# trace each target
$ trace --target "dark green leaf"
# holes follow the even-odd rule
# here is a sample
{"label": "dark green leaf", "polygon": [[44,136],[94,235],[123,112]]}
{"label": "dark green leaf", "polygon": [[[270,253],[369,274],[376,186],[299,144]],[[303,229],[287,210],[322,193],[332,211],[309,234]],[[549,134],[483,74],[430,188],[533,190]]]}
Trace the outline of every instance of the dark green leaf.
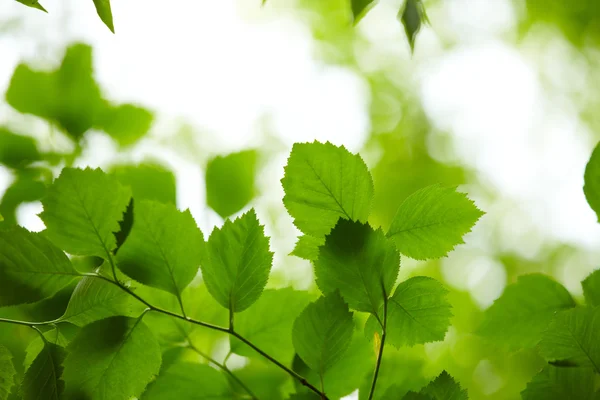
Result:
{"label": "dark green leaf", "polygon": [[475,223],[483,214],[465,194],[458,192],[453,188],[445,188],[438,185],[433,185],[422,189],[409,196],[400,206],[386,235],[394,239],[400,252],[409,257],[420,260],[443,257],[458,244],[464,243],[462,236],[471,230]]}
{"label": "dark green leaf", "polygon": [[375,3],[375,0],[351,0],[351,5],[354,22],[356,24],[368,11]]}
{"label": "dark green leaf", "polygon": [[[153,114],[148,110],[144,108],[130,104],[124,104],[117,106],[107,105],[99,119],[96,125],[108,134],[121,146],[128,146],[134,144],[148,132],[153,122],[154,118]],[[95,3],[102,3],[109,4],[109,0],[95,0]],[[110,12],[110,5],[108,5],[109,9]]]}
{"label": "dark green leaf", "polygon": [[21,168],[33,162],[42,159],[34,139],[29,137],[14,134],[6,129],[0,127],[0,163],[12,168]]}
{"label": "dark green leaf", "polygon": [[317,283],[322,292],[326,294],[338,290],[351,309],[377,314],[384,302],[390,295],[397,277],[400,264],[399,254],[392,241],[386,238],[381,229],[375,231],[367,224],[344,219],[340,219],[335,227],[326,238],[326,242],[320,249],[319,257],[314,263]]}
{"label": "dark green leaf", "polygon": [[154,200],[159,202],[176,204],[176,180],[173,172],[167,169],[161,165],[153,162],[146,162],[138,165],[122,165],[114,166],[110,173],[116,177],[120,183],[131,188],[133,194],[133,198],[137,201],[144,200]]}
{"label": "dark green leaf", "polygon": [[260,224],[253,209],[233,221],[227,220],[221,229],[214,228],[206,245],[201,266],[203,278],[210,293],[221,305],[235,312],[240,312],[251,306],[260,296],[267,282],[272,264],[273,254],[269,250],[269,239],[264,234],[264,228]]}
{"label": "dark green leaf", "polygon": [[339,361],[349,347],[353,334],[353,327],[352,314],[340,295],[336,292],[320,298],[307,306],[294,322],[292,334],[293,343],[297,353],[308,366],[322,377],[324,373]]}
{"label": "dark green leaf", "polygon": [[133,226],[134,218],[134,199],[132,196],[124,213],[121,221],[119,221],[119,228],[118,232],[113,232],[116,240],[116,244],[114,252],[116,254],[121,247],[125,242],[129,235]]}
{"label": "dark green leaf", "polygon": [[46,186],[38,171],[32,171],[28,169],[19,171],[24,173],[19,174],[16,179],[7,189],[4,194],[0,203],[0,210],[4,217],[4,225],[8,226],[17,224],[16,212],[19,205],[25,202],[32,202],[40,200],[46,194]]}
{"label": "dark green leaf", "polygon": [[62,378],[63,368],[62,364],[66,354],[65,350],[61,347],[52,343],[45,343],[43,349],[35,359],[25,374],[21,387],[21,391],[23,400],[37,400],[41,399],[48,400],[58,400],[63,392],[65,384]]}
{"label": "dark green leaf", "polygon": [[146,285],[161,289],[180,297],[183,290],[196,276],[200,262],[201,250],[204,244],[202,235],[189,211],[181,212],[176,209],[175,205],[143,200],[135,204],[133,227],[126,241],[119,250],[117,257],[117,264],[122,271],[133,279]]}
{"label": "dark green leaf", "polygon": [[12,361],[13,357],[9,350],[5,346],[0,345],[0,400],[7,400],[11,392],[11,390],[14,384],[14,379],[16,372]]}
{"label": "dark green leaf", "polygon": [[141,400],[169,400],[173,399],[190,400],[230,400],[233,398],[230,386],[222,373],[206,365],[185,362],[181,362],[173,365],[165,371],[151,384],[141,398]]}
{"label": "dark green leaf", "polygon": [[209,161],[206,170],[205,180],[207,204],[223,218],[230,216],[238,212],[243,208],[251,201],[255,194],[254,182],[257,158],[257,153],[253,150],[248,150],[223,156],[218,156]]}
{"label": "dark green leaf", "polygon": [[[450,323],[450,318],[452,317],[451,306],[446,298],[448,291],[436,280],[428,277],[418,276],[409,279],[401,283],[396,289],[393,296],[388,300],[387,331],[388,343],[397,347],[414,345],[443,340]],[[368,338],[373,337],[374,332],[381,332],[381,328],[377,320],[372,316],[368,319],[365,329]],[[380,310],[379,315],[383,315]]]}
{"label": "dark green leaf", "polygon": [[570,308],[575,307],[575,303],[568,291],[560,284],[545,275],[539,274],[530,274],[519,277],[517,282],[506,287],[504,292],[485,313],[483,322],[477,333],[495,341],[506,344],[512,347],[533,347],[538,343],[556,312]]}
{"label": "dark green leaf", "polygon": [[583,190],[589,205],[595,211],[598,218],[598,222],[600,222],[600,142],[594,149],[585,170],[584,177],[584,185]]}
{"label": "dark green leaf", "polygon": [[70,283],[78,274],[65,254],[41,235],[37,233],[32,233],[21,227],[14,227],[7,230],[0,230],[0,306],[13,305],[38,301],[51,296]]}
{"label": "dark green leaf", "polygon": [[135,319],[118,316],[97,321],[82,328],[80,332],[68,347],[68,355],[64,363],[64,380],[68,383],[64,395],[64,400],[126,400],[140,395],[148,383],[159,371],[161,360],[161,354],[159,346],[151,332],[140,319]]}
{"label": "dark green leaf", "polygon": [[39,335],[34,339],[30,342],[26,349],[25,359],[23,363],[25,370],[29,368],[44,349],[46,342],[51,343],[60,347],[60,348],[64,348],[68,345],[69,341],[58,328],[62,325],[58,325],[57,327],[47,331],[43,333],[46,340],[44,341]]}
{"label": "dark green leaf", "polygon": [[400,11],[398,17],[402,23],[408,40],[410,45],[411,51],[414,51],[414,48],[416,37],[422,26],[427,20],[427,18],[422,0],[406,0],[404,6]]}
{"label": "dark green leaf", "polygon": [[547,366],[528,383],[526,389],[521,392],[522,400],[564,400],[568,399],[587,400],[593,400],[596,398],[594,394],[594,370],[590,368],[560,368],[551,366]]}
{"label": "dark green leaf", "polygon": [[49,189],[46,196],[42,201],[45,210],[39,215],[47,226],[46,234],[53,242],[69,253],[77,255],[90,255],[107,258],[109,253],[116,248],[116,239],[113,233],[119,231],[119,222],[122,218],[131,197],[130,190],[122,185],[113,177],[107,175],[99,169],[77,169],[65,168]]}
{"label": "dark green leaf", "polygon": [[[235,330],[244,337],[276,359],[281,360],[291,360],[294,354],[294,348],[292,342],[292,326],[296,318],[309,302],[309,295],[305,292],[295,291],[289,288],[275,290],[265,290],[263,294],[253,306],[236,316],[235,323]],[[248,357],[263,357],[234,337],[230,337],[231,351],[237,354]]]}
{"label": "dark green leaf", "polygon": [[538,346],[541,355],[549,361],[567,362],[572,365],[584,367],[592,367],[600,374],[600,308],[578,307],[566,311],[558,312],[546,330]]}
{"label": "dark green leaf", "polygon": [[285,168],[285,175],[281,182],[285,192],[284,203],[296,226],[304,233],[319,238],[324,237],[335,225],[340,217],[363,222],[367,220],[370,211],[374,190],[371,176],[364,161],[357,155],[351,153],[343,147],[337,147],[328,142],[324,144],[317,142],[311,143],[295,143]]}
{"label": "dark green leaf", "polygon": [[596,270],[583,280],[582,283],[583,291],[587,305],[595,307],[600,305],[600,269]]}
{"label": "dark green leaf", "polygon": [[468,400],[467,389],[461,389],[460,385],[444,370],[440,375],[427,386],[421,390],[421,393],[426,395],[435,400]]}

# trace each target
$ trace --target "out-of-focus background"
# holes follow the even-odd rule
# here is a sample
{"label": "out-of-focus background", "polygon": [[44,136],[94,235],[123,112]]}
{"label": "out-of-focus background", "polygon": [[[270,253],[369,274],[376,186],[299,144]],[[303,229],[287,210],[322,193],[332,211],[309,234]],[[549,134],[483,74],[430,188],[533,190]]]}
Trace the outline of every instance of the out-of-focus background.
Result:
{"label": "out-of-focus background", "polygon": [[[229,212],[207,205],[205,180],[207,164],[217,156],[247,150],[238,162],[255,180],[253,187],[234,190],[247,192],[251,202],[233,216],[255,206],[275,252],[275,272],[268,285],[310,288],[313,281],[310,263],[290,255],[298,234],[283,206],[280,181],[293,142],[328,141],[362,154],[373,174],[377,193],[370,223],[387,228],[399,204],[412,192],[431,183],[458,185],[487,213],[462,245],[444,259],[425,263],[404,259],[400,275],[426,274],[442,279],[452,291],[454,323],[444,342],[389,352],[382,368],[381,386],[393,379],[409,389],[418,389],[443,367],[467,389],[472,399],[514,399],[543,364],[533,351],[501,349],[473,334],[483,312],[518,275],[531,272],[550,273],[576,296],[582,296],[579,282],[599,264],[600,227],[582,192],[584,167],[600,134],[600,1],[589,0],[426,0],[425,4],[430,23],[418,35],[413,55],[396,15],[403,0],[382,0],[354,27],[347,0],[268,0],[263,7],[260,0],[130,0],[113,2],[115,36],[99,21],[91,0],[44,0],[48,15],[8,0],[0,5],[0,93],[0,162],[0,214],[35,231],[42,230],[40,198],[44,187],[65,165],[99,167],[140,183],[136,190],[189,208],[206,236]],[[81,110],[98,109],[104,120],[87,124]],[[63,85],[59,91],[43,90],[51,78]],[[53,112],[61,112],[60,124],[43,118]],[[21,161],[10,163],[16,148]],[[15,139],[15,134],[33,139]],[[22,155],[32,163],[22,164]],[[55,162],[36,163],[41,158]]]}

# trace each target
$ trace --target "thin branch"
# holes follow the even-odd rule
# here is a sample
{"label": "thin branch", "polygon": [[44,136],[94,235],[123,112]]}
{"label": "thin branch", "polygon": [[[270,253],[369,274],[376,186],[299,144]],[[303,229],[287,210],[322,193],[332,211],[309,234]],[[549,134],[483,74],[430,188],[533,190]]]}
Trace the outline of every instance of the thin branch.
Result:
{"label": "thin branch", "polygon": [[42,326],[47,325],[54,324],[59,321],[58,320],[46,321],[38,322],[24,321],[8,319],[4,318],[0,318],[0,323],[7,323],[25,326],[31,327],[38,326]]}
{"label": "thin branch", "polygon": [[382,330],[382,335],[375,369],[372,383],[368,399],[372,400],[374,395],[377,381],[381,363],[384,349],[387,332],[386,333],[387,325],[387,311],[388,301],[387,296],[384,301],[384,310]]}

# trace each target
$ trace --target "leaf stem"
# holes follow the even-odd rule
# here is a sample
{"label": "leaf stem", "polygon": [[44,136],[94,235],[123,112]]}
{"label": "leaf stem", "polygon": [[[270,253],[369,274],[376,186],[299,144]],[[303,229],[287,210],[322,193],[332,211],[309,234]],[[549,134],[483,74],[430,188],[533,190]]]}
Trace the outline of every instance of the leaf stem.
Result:
{"label": "leaf stem", "polygon": [[303,377],[281,363],[266,353],[235,331],[231,331],[230,334],[246,344],[253,349],[262,356],[286,372],[291,376],[300,382],[301,384],[317,394],[324,400],[328,400],[327,396],[317,388],[310,383]]}
{"label": "leaf stem", "polygon": [[387,296],[384,301],[384,310],[382,330],[382,336],[378,355],[372,383],[368,399],[372,400],[374,395],[377,381],[381,363],[384,349],[386,336],[387,334],[386,330],[387,326],[387,309],[388,301]]}
{"label": "leaf stem", "polygon": [[0,318],[0,323],[7,323],[25,326],[31,327],[38,326],[49,325],[58,322],[58,320],[46,321],[38,322],[24,321],[8,319],[4,318]]}

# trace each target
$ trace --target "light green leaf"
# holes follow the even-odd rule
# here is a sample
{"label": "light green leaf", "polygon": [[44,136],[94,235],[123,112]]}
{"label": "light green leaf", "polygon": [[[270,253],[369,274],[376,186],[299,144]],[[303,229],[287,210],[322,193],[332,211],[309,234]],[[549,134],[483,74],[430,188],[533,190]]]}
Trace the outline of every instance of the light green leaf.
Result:
{"label": "light green leaf", "polygon": [[180,297],[183,290],[196,276],[200,262],[201,252],[204,243],[202,234],[189,211],[181,212],[176,209],[175,205],[143,200],[134,204],[134,223],[127,239],[118,251],[117,258],[117,264],[122,271],[133,279],[146,285],[161,289]]}
{"label": "light green leaf", "polygon": [[159,202],[176,204],[176,180],[173,172],[159,164],[151,162],[147,162],[137,165],[121,165],[115,166],[111,169],[110,174],[115,176],[120,183],[131,188],[132,194],[136,202],[143,200],[154,200]]}
{"label": "light green leaf", "polygon": [[126,400],[140,395],[148,383],[159,371],[161,360],[161,354],[159,346],[151,332],[140,319],[118,316],[97,321],[82,328],[78,334],[68,347],[68,355],[64,363],[64,380],[68,383],[64,395],[64,400],[79,400],[83,398],[87,400]]}
{"label": "light green leaf", "polygon": [[0,344],[0,400],[7,400],[11,392],[11,390],[14,384],[14,378],[16,374],[12,359],[13,359],[12,355],[8,349]]}
{"label": "light green leaf", "polygon": [[297,353],[307,366],[318,373],[322,377],[324,373],[339,361],[349,347],[353,334],[354,327],[351,313],[340,295],[336,292],[320,298],[307,306],[294,322],[292,334],[293,343]]}
{"label": "light green leaf", "polygon": [[0,127],[0,164],[17,169],[22,168],[42,158],[37,148],[36,141],[32,138],[15,134],[4,128]]}
{"label": "light green leaf", "polygon": [[59,329],[60,325],[57,326],[57,327],[42,333],[46,340],[44,341],[39,335],[34,339],[30,342],[25,351],[25,358],[23,362],[24,369],[28,369],[34,361],[44,349],[46,342],[51,343],[65,349],[69,342],[67,338],[63,335]]}
{"label": "light green leaf", "polygon": [[66,354],[65,350],[61,347],[52,343],[45,343],[42,350],[25,373],[21,387],[21,391],[23,400],[37,400],[41,399],[48,400],[58,400],[63,392],[65,384],[62,379],[63,367],[62,365]]}
{"label": "light green leaf", "polygon": [[322,292],[326,294],[338,290],[351,309],[377,314],[384,302],[390,295],[397,277],[400,265],[400,257],[392,241],[386,238],[381,229],[376,231],[371,228],[368,223],[363,223],[341,219],[327,237],[324,246],[320,247],[320,253],[318,258],[314,263],[317,284]]}
{"label": "light green leaf", "polygon": [[319,255],[319,247],[325,244],[325,238],[316,238],[312,236],[308,235],[303,235],[299,237],[293,250],[290,254],[303,259],[311,261],[315,261]]}
{"label": "light green leaf", "polygon": [[208,162],[205,175],[206,193],[207,204],[223,218],[230,216],[238,212],[242,209],[251,201],[255,194],[254,184],[257,159],[257,152],[253,150],[248,150],[230,154],[226,156],[217,156]]}
{"label": "light green leaf", "polygon": [[273,255],[269,250],[269,239],[264,234],[264,228],[260,225],[253,208],[233,222],[227,220],[221,229],[215,228],[206,244],[201,267],[203,278],[210,293],[222,306],[235,312],[240,312],[251,306],[260,296],[267,282],[272,265]]}
{"label": "light green leaf", "polygon": [[402,23],[408,40],[410,45],[411,51],[414,51],[414,47],[417,35],[424,23],[428,21],[422,0],[405,0],[405,4],[398,14],[398,18]]}
{"label": "light green leaf", "polygon": [[585,367],[592,367],[600,374],[600,308],[580,307],[557,313],[544,334],[538,346],[541,355],[551,362],[562,365]]}
{"label": "light green leaf", "polygon": [[583,190],[589,205],[595,211],[598,218],[598,222],[600,222],[600,142],[593,151],[588,163],[587,163],[584,175],[584,185]]}
{"label": "light green leaf", "polygon": [[[265,291],[253,306],[237,315],[235,319],[235,331],[273,357],[278,360],[292,360],[294,353],[294,349],[292,341],[292,326],[296,318],[309,302],[308,292],[295,291],[290,288],[276,290],[270,289]],[[231,351],[239,355],[249,357],[263,357],[237,339],[230,337]]]}
{"label": "light green leaf", "polygon": [[375,0],[351,0],[351,5],[354,23],[358,23],[363,16],[369,11],[369,9],[375,5]]}
{"label": "light green leaf", "polygon": [[[448,291],[436,280],[428,277],[418,276],[409,279],[401,283],[396,289],[392,297],[388,300],[387,331],[388,343],[397,347],[414,345],[443,340],[450,323],[450,318],[452,317],[451,306],[446,298]],[[364,330],[368,338],[372,338],[375,332],[381,333],[381,328],[377,320],[372,315],[368,320]]]}
{"label": "light green leaf", "polygon": [[115,33],[112,13],[111,9],[110,0],[94,0],[94,4],[96,8],[98,15],[104,24],[109,28],[112,33]]}
{"label": "light green leaf", "polygon": [[373,181],[365,163],[359,156],[351,153],[342,146],[337,147],[328,142],[324,144],[317,142],[311,143],[296,143],[293,147],[285,171],[284,177],[281,181],[285,192],[283,201],[296,226],[304,233],[319,238],[324,237],[335,225],[340,217],[366,222],[369,214],[374,192]]}
{"label": "light green leaf", "polygon": [[435,400],[468,400],[467,389],[461,389],[461,386],[444,370],[437,378],[420,391],[420,393],[428,396]]}
{"label": "light green leaf", "polygon": [[583,280],[582,283],[583,291],[587,305],[595,307],[600,305],[600,269],[596,270]]}
{"label": "light green leaf", "polygon": [[[257,399],[264,399],[283,400],[282,392],[286,389],[290,382],[289,375],[272,363],[264,359],[253,358],[243,369],[235,369],[234,375],[255,394]],[[229,377],[228,378],[229,382],[237,397],[248,398],[248,394],[239,384]]]}
{"label": "light green leaf", "polygon": [[39,215],[47,227],[46,234],[49,239],[69,253],[76,255],[98,256],[106,259],[108,255],[116,246],[116,240],[113,233],[120,230],[119,222],[122,218],[131,197],[130,190],[122,185],[113,177],[107,175],[100,169],[79,169],[65,168],[49,189],[46,196],[42,201],[45,210]]}
{"label": "light green leaf", "polygon": [[0,215],[0,222],[4,221],[4,219],[1,213]]}
{"label": "light green leaf", "polygon": [[173,399],[198,400],[229,400],[233,398],[231,388],[223,374],[207,365],[185,362],[180,362],[173,365],[163,372],[160,375],[148,388],[141,398],[141,400],[169,400]]}
{"label": "light green leaf", "polygon": [[549,365],[536,375],[533,378],[527,385],[526,389],[521,392],[522,400],[564,400],[568,399],[587,400],[592,400],[596,399],[594,392],[594,381],[595,379],[594,370],[590,368],[560,368]]}
{"label": "light green leaf", "polygon": [[[147,109],[131,104],[125,104],[113,106],[108,103],[102,114],[97,120],[96,125],[110,136],[121,146],[129,146],[135,143],[144,136],[148,132],[152,125],[154,118],[153,114]],[[108,0],[95,0],[96,3],[109,3]]]}
{"label": "light green leaf", "polygon": [[30,232],[23,228],[16,226],[6,230],[0,230],[0,306],[4,306],[35,302],[50,297],[71,282],[79,273],[75,270],[67,257],[61,250],[57,248],[40,234]]}
{"label": "light green leaf", "polygon": [[479,334],[499,343],[506,344],[513,348],[532,347],[538,343],[556,312],[570,308],[575,307],[575,302],[569,293],[563,286],[547,276],[540,274],[530,274],[519,277],[516,283],[507,286],[504,292],[484,314],[484,320],[478,331]]}
{"label": "light green leaf", "polygon": [[121,289],[112,284],[101,279],[90,277],[84,277],[78,284],[74,290],[66,310],[60,320],[67,321],[78,326],[84,326],[98,320],[114,316],[127,316],[132,317],[140,315],[143,310],[142,305],[131,296]]}
{"label": "light green leaf", "polygon": [[456,188],[445,188],[438,185],[432,185],[415,192],[404,201],[399,208],[386,235],[394,239],[400,252],[405,255],[414,259],[421,260],[443,257],[458,244],[464,243],[462,236],[471,230],[475,223],[483,214],[465,194],[456,192]]}

